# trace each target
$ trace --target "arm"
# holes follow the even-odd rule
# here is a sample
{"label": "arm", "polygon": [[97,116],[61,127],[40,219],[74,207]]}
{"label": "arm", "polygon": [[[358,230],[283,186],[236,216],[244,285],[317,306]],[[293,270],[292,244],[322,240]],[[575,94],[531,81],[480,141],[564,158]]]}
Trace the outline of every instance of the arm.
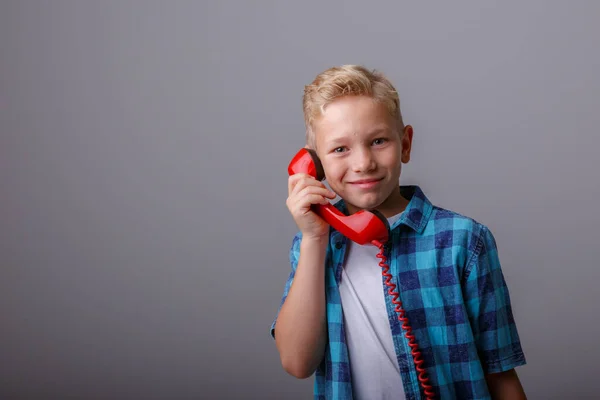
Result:
{"label": "arm", "polygon": [[467,268],[463,283],[463,293],[471,326],[478,350],[488,388],[493,399],[526,399],[525,394],[514,368],[526,364],[525,356],[521,347],[520,340],[512,310],[509,291],[503,275],[499,259],[498,250],[494,237],[487,227],[480,226],[476,241],[473,245],[473,253]]}
{"label": "arm", "polygon": [[327,237],[319,239],[304,238],[300,245],[300,254],[293,282],[279,313],[275,337],[276,344],[283,368],[291,375],[301,379],[309,378],[322,360],[327,339],[326,324],[326,308],[324,275],[327,244]]}
{"label": "arm", "polygon": [[527,398],[515,369],[510,369],[510,370],[502,372],[490,374],[486,374],[485,377],[491,397],[495,400],[526,400]]}

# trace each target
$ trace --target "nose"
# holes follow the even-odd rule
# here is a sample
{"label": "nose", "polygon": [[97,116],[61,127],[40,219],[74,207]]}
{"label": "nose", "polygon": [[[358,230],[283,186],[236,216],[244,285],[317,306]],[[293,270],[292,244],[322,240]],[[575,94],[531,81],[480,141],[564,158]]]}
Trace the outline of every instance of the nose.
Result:
{"label": "nose", "polygon": [[352,166],[353,172],[358,173],[362,173],[372,171],[375,167],[375,161],[372,152],[368,149],[362,149],[355,152],[352,162]]}

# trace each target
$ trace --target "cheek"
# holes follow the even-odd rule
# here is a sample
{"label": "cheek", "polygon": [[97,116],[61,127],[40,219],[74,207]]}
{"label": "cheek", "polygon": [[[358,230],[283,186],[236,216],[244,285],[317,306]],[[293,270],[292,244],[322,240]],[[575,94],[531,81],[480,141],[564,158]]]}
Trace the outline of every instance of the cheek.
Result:
{"label": "cheek", "polygon": [[395,150],[394,151],[390,153],[386,163],[389,168],[391,168],[395,169],[400,168],[402,164],[401,159],[401,155],[399,151]]}
{"label": "cheek", "polygon": [[343,168],[339,168],[341,167],[337,165],[328,165],[324,167],[326,175],[326,178],[330,184],[337,185],[339,185],[340,180],[343,180],[344,174]]}
{"label": "cheek", "polygon": [[393,176],[399,176],[401,173],[402,164],[399,160],[398,162],[392,163],[390,165],[390,169]]}

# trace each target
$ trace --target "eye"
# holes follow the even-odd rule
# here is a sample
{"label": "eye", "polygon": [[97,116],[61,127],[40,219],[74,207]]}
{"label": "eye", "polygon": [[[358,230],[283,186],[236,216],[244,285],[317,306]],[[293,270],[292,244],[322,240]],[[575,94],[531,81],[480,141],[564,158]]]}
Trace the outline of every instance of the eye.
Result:
{"label": "eye", "polygon": [[343,151],[344,151],[345,148],[343,147],[338,147],[334,149],[333,150],[334,153],[339,153]]}
{"label": "eye", "polygon": [[386,142],[386,139],[384,138],[378,138],[373,141],[373,144],[378,145],[380,145]]}

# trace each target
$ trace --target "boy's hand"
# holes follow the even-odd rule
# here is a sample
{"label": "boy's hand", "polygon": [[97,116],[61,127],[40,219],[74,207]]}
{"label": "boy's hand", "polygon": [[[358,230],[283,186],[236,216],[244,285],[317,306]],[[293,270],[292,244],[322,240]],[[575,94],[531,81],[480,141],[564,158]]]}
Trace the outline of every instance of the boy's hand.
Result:
{"label": "boy's hand", "polygon": [[313,238],[321,238],[328,235],[329,229],[329,224],[323,219],[310,209],[312,204],[330,204],[328,198],[334,199],[337,195],[327,188],[323,183],[304,173],[297,173],[289,177],[288,182],[288,197],[286,201],[287,206],[304,237]]}

